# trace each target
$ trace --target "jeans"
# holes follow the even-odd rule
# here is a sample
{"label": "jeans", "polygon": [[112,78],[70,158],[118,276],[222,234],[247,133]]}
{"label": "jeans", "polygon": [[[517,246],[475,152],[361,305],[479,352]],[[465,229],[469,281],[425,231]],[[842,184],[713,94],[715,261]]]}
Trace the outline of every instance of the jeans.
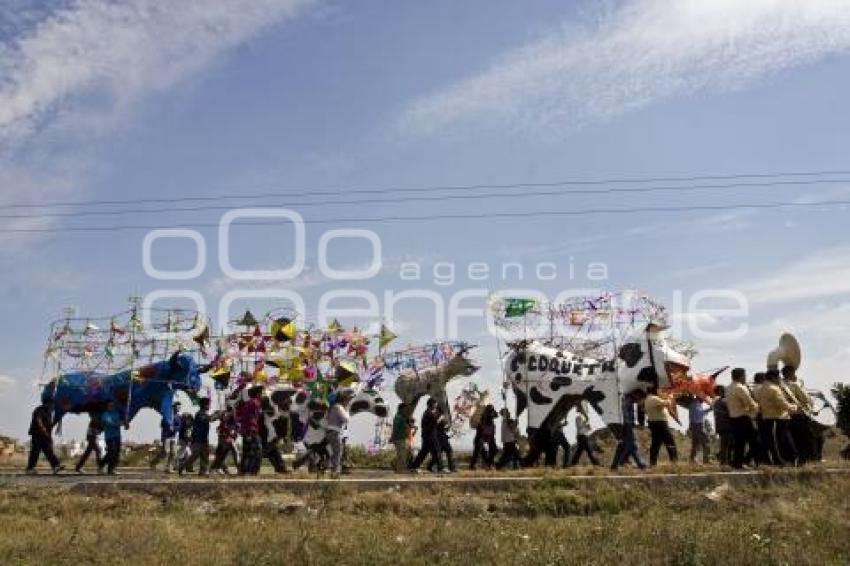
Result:
{"label": "jeans", "polygon": [[642,469],[647,467],[640,455],[634,433],[634,425],[624,424],[622,431],[622,435],[616,447],[615,452],[611,466],[612,470],[616,470],[620,466],[626,463],[630,457],[633,458],[637,466]]}
{"label": "jeans", "polygon": [[39,456],[42,452],[48,461],[52,468],[56,469],[60,465],[59,460],[54,453],[53,448],[52,438],[44,438],[33,436],[31,439],[31,446],[28,459],[27,470],[34,470]]}
{"label": "jeans", "polygon": [[650,456],[650,466],[656,466],[661,446],[664,445],[667,451],[669,460],[674,463],[677,461],[677,451],[675,442],[666,421],[649,421],[648,425],[651,433]]}
{"label": "jeans", "polygon": [[690,462],[695,463],[700,450],[702,453],[703,463],[708,464],[710,461],[710,455],[709,438],[703,423],[692,425],[690,425],[688,431],[691,441]]}

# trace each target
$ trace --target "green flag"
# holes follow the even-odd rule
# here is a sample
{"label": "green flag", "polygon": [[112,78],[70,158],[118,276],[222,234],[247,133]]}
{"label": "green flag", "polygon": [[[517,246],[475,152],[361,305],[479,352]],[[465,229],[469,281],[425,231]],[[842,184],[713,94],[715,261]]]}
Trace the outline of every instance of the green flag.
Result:
{"label": "green flag", "polygon": [[522,298],[505,298],[505,317],[510,318],[523,316],[533,309],[536,305],[536,301],[534,299]]}

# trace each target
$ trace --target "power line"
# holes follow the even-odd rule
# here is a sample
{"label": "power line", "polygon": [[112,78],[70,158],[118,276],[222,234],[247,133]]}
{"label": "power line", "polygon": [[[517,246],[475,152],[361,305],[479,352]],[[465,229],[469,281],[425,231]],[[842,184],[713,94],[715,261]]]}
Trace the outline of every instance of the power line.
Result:
{"label": "power line", "polygon": [[[306,219],[303,223],[313,225],[351,223],[379,223],[454,220],[506,219],[538,217],[579,216],[607,214],[628,214],[670,212],[721,211],[736,210],[749,210],[850,205],[850,200],[829,200],[831,201],[799,202],[748,203],[730,205],[654,206],[626,208],[606,208],[575,210],[552,210],[490,213],[468,213],[410,216],[369,217],[322,219]],[[174,228],[176,226],[120,225],[122,226],[68,227],[64,228],[0,229],[0,234],[87,232],[111,232],[135,230],[152,230]],[[241,226],[259,226],[280,225],[280,222],[262,221],[260,222],[238,222]],[[198,224],[178,226],[182,228],[217,228],[220,223],[200,223]]]}
{"label": "power line", "polygon": [[[235,195],[225,194],[164,198],[71,201],[59,201],[35,203],[13,203],[2,205],[0,209],[37,208],[68,206],[89,206],[194,202],[255,198],[313,196],[335,196],[355,194],[377,194],[446,191],[462,191],[486,189],[507,189],[605,185],[619,184],[714,181],[742,179],[759,179],[793,177],[850,176],[848,169],[836,171],[813,171],[803,172],[749,173],[695,176],[643,177],[605,179],[580,179],[543,182],[530,182],[499,184],[441,185],[421,187],[362,187],[340,188],[331,190],[318,188],[313,189],[304,187],[268,192]],[[841,182],[824,180],[823,182]],[[294,190],[301,192],[288,192]]]}
{"label": "power line", "polygon": [[[696,185],[683,185],[636,187],[613,187],[598,189],[582,189],[514,192],[510,193],[490,193],[435,195],[394,198],[369,198],[353,200],[332,200],[305,202],[294,202],[284,203],[289,207],[308,207],[338,205],[355,205],[456,200],[470,200],[498,198],[527,198],[545,196],[558,196],[620,194],[639,194],[657,192],[689,192],[701,190],[715,190],[735,188],[745,189],[790,186],[807,186],[837,183],[850,183],[850,177],[840,179],[816,179],[760,182],[756,183],[735,183]],[[147,214],[171,212],[193,212],[232,209],[234,205],[212,205],[202,206],[85,211],[77,212],[61,212],[38,214],[0,214],[0,219],[9,219],[72,218],[98,216],[121,216],[133,214]]]}

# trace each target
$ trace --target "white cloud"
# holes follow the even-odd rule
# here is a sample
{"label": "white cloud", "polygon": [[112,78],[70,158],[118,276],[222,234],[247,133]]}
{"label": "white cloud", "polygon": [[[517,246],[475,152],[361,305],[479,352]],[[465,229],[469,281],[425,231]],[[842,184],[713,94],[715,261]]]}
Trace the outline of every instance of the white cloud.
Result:
{"label": "white cloud", "polygon": [[850,247],[840,247],[817,252],[801,259],[796,260],[782,268],[776,269],[766,276],[745,281],[732,287],[744,292],[751,304],[773,304],[850,295]]}
{"label": "white cloud", "polygon": [[[221,54],[289,18],[314,0],[186,0],[165,3],[148,0],[79,0],[49,3],[15,0],[11,10],[3,9],[0,33],[0,204],[49,201],[73,195],[78,199],[91,167],[86,147],[124,122],[136,103],[147,95],[167,90],[215,61]],[[43,228],[50,225],[50,220],[8,220],[3,228]],[[23,236],[13,241],[3,235],[3,252],[15,249],[31,241],[34,236]]]}
{"label": "white cloud", "polygon": [[666,97],[704,91],[723,91],[738,88],[765,76],[850,48],[850,0],[624,0],[615,11],[592,26],[562,29],[503,56],[490,69],[413,102],[398,120],[400,129],[425,134],[439,131],[464,119],[481,117],[504,126],[527,130],[561,131],[578,127],[590,121],[603,120]]}
{"label": "white cloud", "polygon": [[249,2],[234,0],[188,0],[167,4],[145,0],[126,0],[120,3],[101,0],[80,0],[42,20],[30,33],[24,33],[12,43],[0,46],[0,67],[4,79],[0,88],[0,135],[5,138],[33,133],[44,120],[53,119],[55,112],[66,112],[68,103],[81,96],[92,94],[107,95],[109,108],[122,108],[143,94],[168,88],[190,73],[206,65],[220,53],[293,14],[307,0],[256,0]]}
{"label": "white cloud", "polygon": [[12,387],[17,384],[17,380],[11,377],[6,375],[0,374],[0,388]]}

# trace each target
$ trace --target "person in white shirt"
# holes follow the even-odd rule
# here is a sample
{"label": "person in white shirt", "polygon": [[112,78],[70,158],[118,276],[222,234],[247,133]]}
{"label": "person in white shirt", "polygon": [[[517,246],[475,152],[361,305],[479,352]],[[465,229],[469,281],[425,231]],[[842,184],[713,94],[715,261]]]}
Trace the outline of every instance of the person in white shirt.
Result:
{"label": "person in white shirt", "polygon": [[338,476],[342,472],[343,438],[344,432],[348,425],[350,417],[345,405],[347,398],[345,395],[340,394],[336,400],[331,406],[326,417],[327,439],[328,445],[332,451],[331,460],[331,470],[333,474]]}
{"label": "person in white shirt", "polygon": [[586,453],[588,458],[593,465],[599,465],[599,461],[595,458],[590,440],[591,427],[587,416],[582,409],[576,411],[575,426],[576,424],[576,447],[571,460],[570,465],[574,466],[578,464],[583,453]]}

